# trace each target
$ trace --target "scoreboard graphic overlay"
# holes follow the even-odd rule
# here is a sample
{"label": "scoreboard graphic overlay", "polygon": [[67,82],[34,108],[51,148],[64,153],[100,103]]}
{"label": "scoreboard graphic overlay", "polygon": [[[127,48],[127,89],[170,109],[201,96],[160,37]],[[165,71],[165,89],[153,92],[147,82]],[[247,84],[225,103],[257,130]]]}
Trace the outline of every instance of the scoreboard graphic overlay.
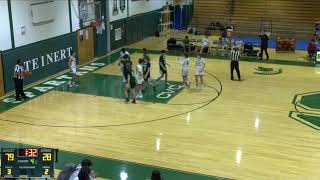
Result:
{"label": "scoreboard graphic overlay", "polygon": [[2,148],[1,151],[1,177],[8,178],[54,178],[54,168],[56,160],[58,149],[42,148]]}

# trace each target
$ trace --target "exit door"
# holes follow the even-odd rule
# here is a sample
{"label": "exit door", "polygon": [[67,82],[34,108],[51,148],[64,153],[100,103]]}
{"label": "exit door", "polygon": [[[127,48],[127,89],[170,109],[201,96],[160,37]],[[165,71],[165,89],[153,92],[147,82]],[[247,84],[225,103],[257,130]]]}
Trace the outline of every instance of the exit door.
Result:
{"label": "exit door", "polygon": [[77,35],[78,53],[79,65],[82,65],[89,62],[93,60],[94,56],[94,43],[93,28],[91,27],[87,27],[89,28],[82,29],[77,31]]}

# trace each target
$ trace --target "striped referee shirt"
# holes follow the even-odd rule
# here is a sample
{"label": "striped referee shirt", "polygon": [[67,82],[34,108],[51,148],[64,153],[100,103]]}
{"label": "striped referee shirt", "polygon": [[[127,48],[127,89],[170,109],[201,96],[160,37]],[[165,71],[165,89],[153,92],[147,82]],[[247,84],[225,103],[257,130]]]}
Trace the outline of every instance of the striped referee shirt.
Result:
{"label": "striped referee shirt", "polygon": [[24,76],[22,75],[20,75],[18,74],[22,74],[24,70],[22,65],[21,67],[19,64],[16,64],[14,68],[14,78],[20,79],[24,79]]}
{"label": "striped referee shirt", "polygon": [[238,51],[233,50],[232,49],[231,54],[232,59],[230,60],[235,61],[239,61],[240,56],[240,52]]}

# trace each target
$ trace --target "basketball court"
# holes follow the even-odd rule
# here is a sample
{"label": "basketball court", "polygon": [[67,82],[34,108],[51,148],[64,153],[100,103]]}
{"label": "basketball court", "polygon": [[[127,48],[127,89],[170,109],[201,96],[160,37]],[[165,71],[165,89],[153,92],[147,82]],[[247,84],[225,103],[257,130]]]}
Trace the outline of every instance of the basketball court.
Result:
{"label": "basketball court", "polygon": [[[0,149],[7,148],[43,147],[57,149],[58,153],[54,174],[55,178],[67,163],[79,163],[83,159],[90,159],[93,163],[92,168],[97,176],[96,180],[149,180],[152,170],[159,170],[164,180],[198,180],[231,179],[255,180],[270,179],[319,179],[320,150],[320,93],[319,86],[320,70],[317,62],[307,61],[307,50],[298,48],[293,52],[279,52],[274,48],[269,48],[270,61],[259,61],[257,57],[244,56],[240,58],[241,81],[230,79],[230,51],[225,55],[209,53],[204,55],[205,63],[204,87],[200,88],[196,87],[195,76],[196,53],[190,53],[189,76],[191,88],[185,87],[182,81],[180,60],[183,54],[180,50],[168,50],[166,60],[168,64],[168,85],[161,79],[154,90],[150,85],[146,86],[143,98],[138,99],[136,104],[125,102],[123,75],[118,64],[120,49],[125,48],[130,54],[134,71],[139,59],[143,57],[143,48],[147,48],[151,59],[151,78],[155,81],[159,76],[159,58],[162,50],[166,49],[170,38],[182,39],[187,35],[198,47],[204,35],[191,34],[184,30],[171,29],[171,23],[164,22],[163,11],[155,13],[161,17],[159,27],[170,26],[167,30],[160,33],[159,37],[149,36],[124,45],[123,41],[130,39],[129,33],[136,34],[133,30],[126,35],[120,34],[129,29],[119,29],[121,22],[114,23],[112,29],[103,23],[110,20],[102,15],[107,11],[103,6],[104,1],[90,2],[91,9],[84,1],[76,17],[90,27],[73,31],[75,35],[64,41],[74,40],[74,44],[66,45],[56,51],[51,51],[46,55],[37,56],[44,64],[44,57],[53,56],[51,52],[67,52],[68,48],[77,48],[79,59],[77,87],[71,87],[67,84],[73,76],[68,69],[49,74],[41,69],[43,77],[33,80],[24,89],[29,99],[22,101],[16,101],[13,89],[8,91],[10,85],[4,80],[3,92],[4,96],[0,97]],[[220,6],[214,3],[196,0],[193,5],[196,11],[193,18],[197,18],[207,7]],[[109,5],[114,16],[125,12],[126,4],[121,0],[120,4]],[[107,53],[102,53],[103,36],[112,39],[107,46],[117,46]],[[216,42],[221,37],[213,32],[209,39]],[[107,37],[103,25],[113,31]],[[70,8],[77,10],[72,0]],[[235,18],[235,22],[242,20],[240,16]],[[5,63],[0,69],[6,69]],[[4,57],[0,62],[7,62]],[[242,5],[234,3],[237,8]],[[267,6],[257,3],[259,7]],[[255,35],[246,35],[251,38]]]}

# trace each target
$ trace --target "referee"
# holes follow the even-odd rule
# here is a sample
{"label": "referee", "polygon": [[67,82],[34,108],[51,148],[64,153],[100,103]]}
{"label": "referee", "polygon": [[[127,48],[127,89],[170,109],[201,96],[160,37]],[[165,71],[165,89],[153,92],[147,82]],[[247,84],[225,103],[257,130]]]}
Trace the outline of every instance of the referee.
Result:
{"label": "referee", "polygon": [[231,65],[230,63],[231,71],[231,80],[234,80],[233,72],[234,70],[235,69],[237,73],[238,79],[240,82],[241,80],[241,79],[239,67],[240,52],[239,52],[237,47],[235,47],[231,52]]}
{"label": "referee", "polygon": [[23,68],[21,59],[17,59],[17,62],[15,66],[14,67],[14,77],[13,75],[14,83],[15,87],[16,101],[21,101],[20,95],[23,99],[27,99],[28,97],[24,94],[23,87],[24,72],[24,68]]}
{"label": "referee", "polygon": [[264,29],[259,36],[261,40],[261,45],[260,50],[261,48],[260,57],[260,61],[264,60],[263,59],[263,52],[265,52],[267,59],[265,60],[269,60],[268,48],[268,44],[269,38],[266,32],[265,31]]}

